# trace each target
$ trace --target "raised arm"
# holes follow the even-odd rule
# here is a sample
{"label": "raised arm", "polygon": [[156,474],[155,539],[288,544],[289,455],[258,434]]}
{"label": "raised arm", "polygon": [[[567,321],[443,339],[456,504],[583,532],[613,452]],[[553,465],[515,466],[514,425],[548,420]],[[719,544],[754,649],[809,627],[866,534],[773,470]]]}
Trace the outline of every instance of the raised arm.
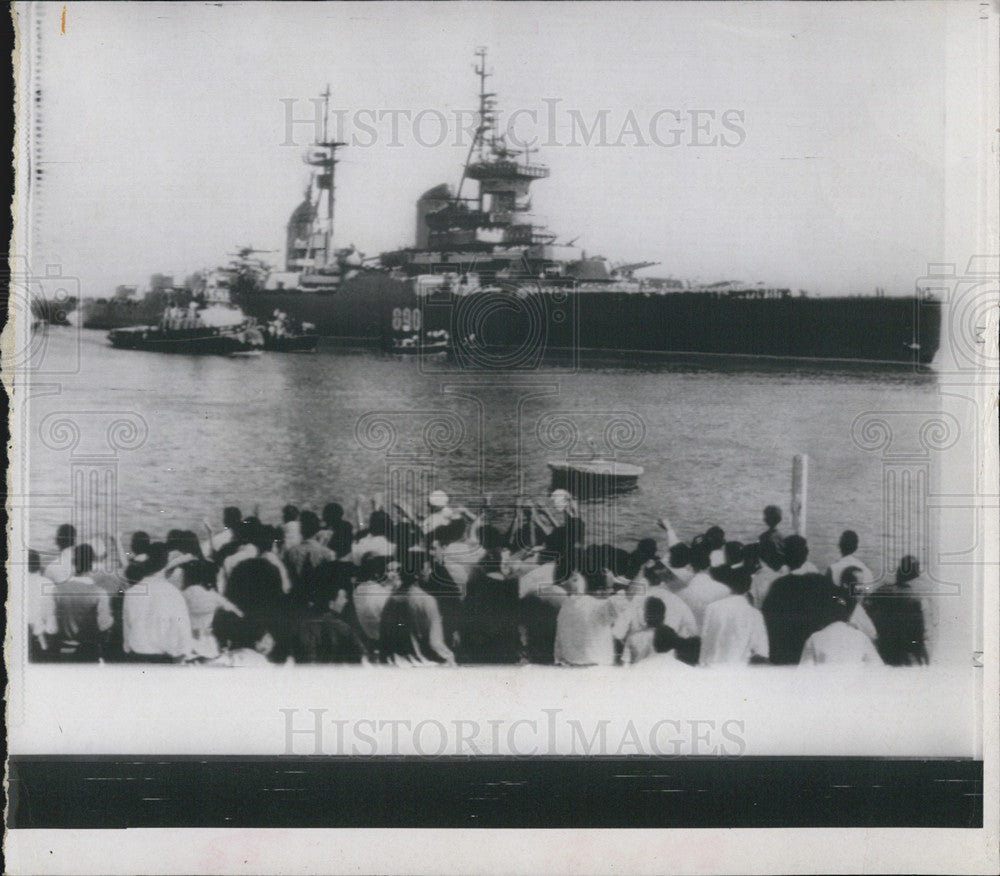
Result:
{"label": "raised arm", "polygon": [[681,541],[669,520],[664,516],[657,521],[658,525],[667,533],[667,542],[668,549]]}

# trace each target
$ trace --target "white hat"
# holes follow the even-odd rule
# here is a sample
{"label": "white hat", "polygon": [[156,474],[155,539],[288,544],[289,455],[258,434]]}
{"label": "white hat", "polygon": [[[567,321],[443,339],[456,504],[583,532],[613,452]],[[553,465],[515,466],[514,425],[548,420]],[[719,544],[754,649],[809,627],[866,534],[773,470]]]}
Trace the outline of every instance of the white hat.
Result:
{"label": "white hat", "polygon": [[432,508],[441,509],[447,507],[449,500],[448,496],[441,490],[434,490],[428,498],[428,503]]}
{"label": "white hat", "polygon": [[566,508],[572,500],[572,495],[567,491],[563,489],[555,489],[552,493],[550,497],[557,509]]}
{"label": "white hat", "polygon": [[171,550],[168,556],[168,561],[164,569],[165,573],[169,572],[178,567],[197,560],[197,557],[190,554],[175,550]]}

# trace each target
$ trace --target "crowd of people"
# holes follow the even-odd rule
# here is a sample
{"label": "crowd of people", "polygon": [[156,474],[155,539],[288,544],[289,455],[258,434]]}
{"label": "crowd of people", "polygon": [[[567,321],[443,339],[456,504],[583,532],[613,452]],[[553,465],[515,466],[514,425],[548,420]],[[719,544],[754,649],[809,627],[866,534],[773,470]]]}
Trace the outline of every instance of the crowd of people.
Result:
{"label": "crowd of people", "polygon": [[453,506],[446,493],[433,491],[422,514],[397,503],[386,509],[378,497],[359,507],[353,524],[339,503],[326,504],[321,515],[287,504],[273,525],[228,506],[219,531],[170,530],[161,541],[142,531],[132,533],[126,547],[121,538],[95,537],[81,544],[72,525],[59,526],[50,562],[29,550],[27,593],[30,657],[33,661],[179,663],[239,666],[274,663],[384,663],[398,666],[472,664],[620,665],[649,669],[761,664],[836,664],[910,666],[929,663],[927,601],[921,594],[919,562],[903,556],[893,580],[879,583],[858,555],[858,536],[846,530],[839,540],[840,557],[823,572],[810,562],[806,538],[781,533],[781,511],[773,505],[764,509],[765,531],[751,543],[729,540],[719,525],[683,541],[666,518],[658,521],[666,545],[645,537],[629,548],[589,542],[576,504],[568,492],[556,489],[547,502],[521,505],[505,529],[484,521],[491,510]]}

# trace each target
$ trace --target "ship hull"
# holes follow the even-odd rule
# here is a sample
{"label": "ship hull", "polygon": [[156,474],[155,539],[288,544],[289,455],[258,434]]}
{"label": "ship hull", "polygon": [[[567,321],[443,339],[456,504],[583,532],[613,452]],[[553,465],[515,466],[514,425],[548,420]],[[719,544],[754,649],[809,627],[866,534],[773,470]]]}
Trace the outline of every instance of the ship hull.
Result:
{"label": "ship hull", "polygon": [[228,332],[209,329],[167,330],[148,326],[116,329],[109,332],[108,339],[115,348],[172,354],[238,356],[260,354],[263,343],[258,339],[249,340],[243,332]]}
{"label": "ship hull", "polygon": [[286,313],[292,322],[313,324],[316,333],[331,345],[347,348],[387,348],[391,343],[393,309],[418,307],[419,303],[410,283],[379,272],[365,272],[340,284],[337,291],[328,293],[291,290],[257,291],[234,296],[234,301],[248,316],[255,317],[261,324],[269,321],[277,309]]}
{"label": "ship hull", "polygon": [[427,332],[446,331],[458,359],[470,364],[527,367],[537,360],[550,358],[743,357],[751,359],[810,360],[926,365],[932,361],[940,343],[941,303],[914,297],[758,297],[675,292],[664,293],[563,290],[539,292],[489,291],[460,296],[443,292],[417,297],[410,282],[374,272],[345,281],[337,292],[327,295],[283,291],[252,293],[237,301],[248,314],[265,320],[278,308],[294,319],[314,323],[318,334],[343,347],[398,349],[401,344],[420,347],[428,344]]}

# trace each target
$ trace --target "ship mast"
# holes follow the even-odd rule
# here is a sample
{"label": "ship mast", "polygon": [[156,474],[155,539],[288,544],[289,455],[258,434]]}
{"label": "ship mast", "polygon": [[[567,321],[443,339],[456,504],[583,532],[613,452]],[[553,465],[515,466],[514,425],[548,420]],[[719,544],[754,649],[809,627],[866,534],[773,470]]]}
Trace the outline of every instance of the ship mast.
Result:
{"label": "ship mast", "polygon": [[[479,96],[479,120],[474,138],[470,146],[454,200],[455,205],[461,201],[462,191],[473,156],[479,146],[480,158],[484,158],[482,148],[485,143],[485,134],[492,126],[492,115],[493,108],[488,102],[494,95],[486,92],[486,80],[491,74],[486,72],[485,60],[487,51],[485,47],[478,47],[475,53],[478,59],[477,63],[474,69],[480,83]],[[478,196],[479,211],[483,210],[483,196],[481,190]]]}
{"label": "ship mast", "polygon": [[332,140],[329,135],[329,103],[331,95],[329,83],[322,96],[324,100],[323,119],[323,134],[322,141],[316,145],[322,147],[328,151],[321,165],[324,172],[319,181],[319,188],[326,188],[328,221],[325,228],[324,237],[324,251],[326,264],[330,264],[332,260],[332,250],[335,200],[335,184],[334,175],[337,162],[336,151],[340,146],[348,145],[344,142]]}

